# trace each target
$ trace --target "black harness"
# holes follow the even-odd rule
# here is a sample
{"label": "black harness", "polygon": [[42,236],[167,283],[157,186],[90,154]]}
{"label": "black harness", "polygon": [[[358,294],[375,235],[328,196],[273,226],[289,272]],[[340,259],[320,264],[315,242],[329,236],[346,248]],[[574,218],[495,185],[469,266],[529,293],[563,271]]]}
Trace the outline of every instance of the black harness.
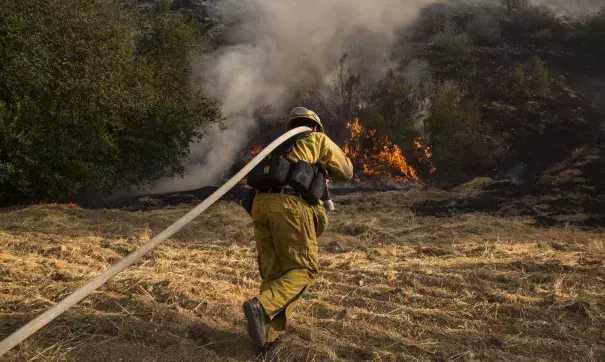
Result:
{"label": "black harness", "polygon": [[[247,178],[248,185],[252,187],[254,195],[258,193],[278,193],[301,196],[305,200],[311,205],[317,205],[324,194],[326,189],[326,181],[324,172],[319,165],[313,164],[303,161],[293,162],[287,158],[288,156],[299,140],[310,135],[310,133],[306,132],[291,138],[279,146],[250,172]],[[251,200],[248,200],[249,205],[251,209]]]}

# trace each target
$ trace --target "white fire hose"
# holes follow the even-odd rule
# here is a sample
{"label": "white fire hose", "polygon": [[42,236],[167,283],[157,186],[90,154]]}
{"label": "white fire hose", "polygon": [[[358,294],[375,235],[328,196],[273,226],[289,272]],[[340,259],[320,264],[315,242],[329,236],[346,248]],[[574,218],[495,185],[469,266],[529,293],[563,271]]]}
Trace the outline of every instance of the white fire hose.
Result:
{"label": "white fire hose", "polygon": [[161,243],[174,234],[204,211],[238,183],[258,164],[278,146],[288,139],[298,134],[311,131],[309,127],[299,127],[285,133],[270,144],[250,161],[249,163],[205,200],[151,240],[99,275],[85,284],[60,302],[56,304],[9,336],[0,343],[0,357],[4,354],[50,322],[104,284],[109,280],[149,252],[154,249]]}

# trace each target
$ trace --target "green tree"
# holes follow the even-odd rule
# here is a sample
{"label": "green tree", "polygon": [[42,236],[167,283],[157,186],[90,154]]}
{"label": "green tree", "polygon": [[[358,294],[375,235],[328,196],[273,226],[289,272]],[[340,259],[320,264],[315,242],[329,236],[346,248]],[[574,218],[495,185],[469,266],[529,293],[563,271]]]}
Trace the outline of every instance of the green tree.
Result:
{"label": "green tree", "polygon": [[492,140],[487,126],[482,118],[477,102],[463,86],[453,82],[445,82],[435,86],[432,98],[431,114],[427,121],[427,130],[430,145],[433,151],[433,163],[436,169],[434,175],[439,180],[449,182],[458,182],[475,175],[485,173],[493,163],[497,153],[496,143]]}
{"label": "green tree", "polygon": [[369,127],[377,130],[381,135],[389,137],[394,143],[404,147],[412,145],[413,140],[420,137],[421,125],[429,112],[429,103],[427,92],[428,86],[423,83],[416,85],[410,83],[400,74],[390,71],[368,92],[365,107],[359,110],[359,118]]}
{"label": "green tree", "polygon": [[117,1],[81,0],[28,0],[18,1],[0,0],[0,203],[34,200],[71,199],[87,191],[104,192],[116,187],[125,187],[158,180],[162,176],[178,174],[183,171],[180,161],[187,155],[189,144],[202,136],[202,127],[220,117],[217,105],[205,97],[200,87],[192,83],[192,70],[188,59],[199,43],[200,38],[193,23],[177,15],[169,13],[166,3],[142,10],[125,7]]}

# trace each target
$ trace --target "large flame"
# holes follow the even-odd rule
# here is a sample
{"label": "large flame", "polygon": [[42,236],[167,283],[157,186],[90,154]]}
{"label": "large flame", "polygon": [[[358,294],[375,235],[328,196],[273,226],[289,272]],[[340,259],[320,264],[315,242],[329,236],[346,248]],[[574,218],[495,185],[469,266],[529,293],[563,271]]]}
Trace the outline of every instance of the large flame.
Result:
{"label": "large flame", "polygon": [[[417,170],[409,164],[402,149],[391,141],[389,137],[376,135],[376,129],[366,129],[360,122],[357,117],[346,125],[350,135],[343,148],[346,155],[352,160],[355,170],[354,181],[358,183],[365,183],[374,181],[391,182],[402,184],[419,180]],[[428,165],[430,173],[434,172],[431,149],[428,145],[423,145],[419,140],[415,140],[412,147],[413,155],[422,167]],[[254,157],[262,151],[263,146],[255,144],[247,152],[249,158]]]}
{"label": "large flame", "polygon": [[[353,163],[361,166],[361,170],[355,176],[355,181],[360,182],[362,178],[372,177],[377,178],[382,181],[392,181],[398,183],[405,183],[418,180],[418,176],[416,170],[408,163],[404,154],[400,147],[392,142],[388,137],[377,137],[374,129],[366,130],[360,122],[358,118],[356,118],[347,124],[347,128],[350,133],[350,138],[345,142],[344,151],[347,156],[352,159]],[[430,154],[430,148],[424,150]]]}

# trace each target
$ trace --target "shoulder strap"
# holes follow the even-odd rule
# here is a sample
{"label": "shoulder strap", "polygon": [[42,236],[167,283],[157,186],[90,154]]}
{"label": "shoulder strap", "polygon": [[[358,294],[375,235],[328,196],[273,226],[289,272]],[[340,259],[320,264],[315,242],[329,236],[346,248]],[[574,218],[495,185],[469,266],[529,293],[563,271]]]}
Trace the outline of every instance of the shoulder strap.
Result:
{"label": "shoulder strap", "polygon": [[303,138],[309,136],[312,132],[305,132],[296,135],[287,140],[276,148],[274,151],[267,156],[267,159],[281,156],[286,157],[292,150],[298,141]]}

